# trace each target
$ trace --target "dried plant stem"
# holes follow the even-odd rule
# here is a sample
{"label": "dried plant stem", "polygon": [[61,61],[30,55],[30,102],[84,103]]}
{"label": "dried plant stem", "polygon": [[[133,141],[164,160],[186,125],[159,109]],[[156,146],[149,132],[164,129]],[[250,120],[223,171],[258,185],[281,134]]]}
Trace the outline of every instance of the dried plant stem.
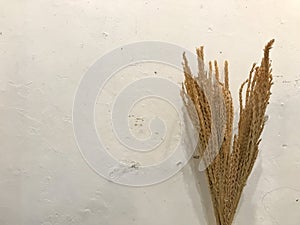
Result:
{"label": "dried plant stem", "polygon": [[[225,61],[224,68],[224,84],[220,80],[220,74],[217,61],[213,63],[209,62],[209,69],[207,73],[204,68],[204,60],[203,47],[197,48],[198,62],[198,76],[194,77],[191,72],[186,58],[184,54],[184,73],[185,79],[182,91],[186,106],[194,123],[198,130],[199,134],[199,143],[198,148],[199,160],[203,159],[207,166],[206,172],[217,225],[231,225],[244,187],[251,172],[258,154],[258,147],[261,140],[260,138],[265,124],[265,114],[271,93],[272,79],[272,71],[269,56],[269,52],[275,40],[271,40],[265,47],[263,57],[260,66],[253,65],[248,78],[241,86],[239,91],[240,111],[238,126],[238,133],[233,136],[233,103],[229,87],[228,61]],[[225,124],[225,127],[220,127],[215,131],[214,124]],[[192,108],[196,109],[197,115],[192,115]],[[217,143],[221,143],[219,149],[216,149]],[[243,101],[243,92],[246,98]],[[215,102],[210,106],[209,102]],[[223,131],[224,135],[220,135]]]}

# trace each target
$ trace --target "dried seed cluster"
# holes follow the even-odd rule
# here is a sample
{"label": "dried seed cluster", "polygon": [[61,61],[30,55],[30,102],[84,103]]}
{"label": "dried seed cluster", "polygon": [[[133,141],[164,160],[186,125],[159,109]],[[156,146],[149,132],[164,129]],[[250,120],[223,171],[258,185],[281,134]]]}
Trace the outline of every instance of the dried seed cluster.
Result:
{"label": "dried seed cluster", "polygon": [[193,76],[185,55],[183,55],[184,62],[183,64],[185,80],[182,87],[182,96],[186,107],[193,122],[199,133],[199,141],[198,148],[199,160],[203,160],[206,165],[206,172],[215,214],[217,225],[231,225],[244,187],[251,172],[258,154],[258,147],[261,140],[260,138],[265,124],[266,119],[265,114],[271,93],[270,91],[272,84],[272,71],[269,56],[269,52],[275,40],[271,40],[265,47],[264,51],[264,55],[260,65],[253,64],[248,79],[241,85],[239,93],[240,108],[237,134],[233,135],[233,116],[234,114],[232,97],[229,88],[228,64],[225,60],[224,71],[224,84],[220,80],[220,76],[217,62],[209,62],[208,73],[204,67],[204,60],[203,47],[197,48],[198,64],[198,76]]}

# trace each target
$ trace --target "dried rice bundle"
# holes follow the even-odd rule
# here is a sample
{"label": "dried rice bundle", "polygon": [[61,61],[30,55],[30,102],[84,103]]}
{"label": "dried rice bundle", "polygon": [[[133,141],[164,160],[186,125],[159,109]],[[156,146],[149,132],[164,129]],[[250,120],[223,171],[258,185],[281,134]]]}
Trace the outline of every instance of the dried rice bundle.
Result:
{"label": "dried rice bundle", "polygon": [[[184,54],[184,72],[185,80],[182,89],[182,95],[186,106],[189,112],[192,112],[191,108],[196,109],[197,116],[190,114],[190,116],[198,130],[199,134],[199,141],[198,150],[199,160],[203,160],[206,166],[206,172],[217,225],[231,225],[244,187],[251,172],[259,151],[258,147],[261,140],[260,138],[266,121],[265,114],[271,93],[270,91],[272,84],[272,71],[269,56],[269,52],[275,40],[271,40],[265,47],[264,51],[264,55],[260,65],[253,64],[248,79],[241,85],[239,93],[240,109],[239,114],[238,131],[236,135],[233,135],[233,103],[229,87],[228,62],[225,60],[224,71],[224,84],[220,80],[219,69],[216,61],[213,63],[209,62],[209,68],[207,73],[204,67],[204,60],[203,47],[197,48],[198,64],[198,76],[193,76],[187,60]],[[214,129],[217,123],[218,128]],[[245,96],[243,101],[243,91]]]}

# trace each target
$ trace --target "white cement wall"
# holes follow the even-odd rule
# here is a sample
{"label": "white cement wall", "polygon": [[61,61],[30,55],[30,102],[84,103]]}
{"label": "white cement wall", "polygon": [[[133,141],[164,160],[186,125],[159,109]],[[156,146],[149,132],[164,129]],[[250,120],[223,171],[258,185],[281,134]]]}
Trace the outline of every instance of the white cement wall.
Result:
{"label": "white cement wall", "polygon": [[[72,108],[74,96],[81,78],[95,60],[114,48],[133,42],[147,40],[158,40],[173,43],[193,51],[199,45],[206,45],[206,58],[230,61],[230,79],[233,95],[237,96],[237,88],[246,77],[252,63],[260,61],[264,44],[273,37],[277,40],[272,51],[274,78],[273,94],[268,110],[269,119],[264,134],[258,161],[243,195],[234,224],[273,225],[300,225],[300,143],[299,139],[300,111],[300,46],[299,42],[300,4],[298,0],[277,1],[273,0],[250,1],[244,0],[212,1],[190,0],[183,1],[157,0],[115,0],[111,1],[75,0],[22,0],[0,0],[0,190],[0,225],[172,225],[201,225],[212,224],[205,190],[198,192],[196,182],[202,182],[203,174],[195,181],[189,165],[165,182],[147,187],[135,188],[118,185],[105,180],[91,169],[81,155],[74,137],[72,123]],[[137,77],[147,76],[157,67],[151,65],[147,67],[137,66],[122,72],[126,82]],[[172,76],[172,69],[159,67],[157,73]],[[117,93],[112,82],[106,89],[111,96]],[[111,154],[119,156],[118,147],[113,147]],[[162,160],[165,152],[149,160]],[[141,135],[148,135],[146,127]],[[158,102],[149,102],[161,107]],[[100,117],[105,121],[109,117]],[[108,138],[112,143],[117,141]],[[135,129],[136,135],[141,134]]]}

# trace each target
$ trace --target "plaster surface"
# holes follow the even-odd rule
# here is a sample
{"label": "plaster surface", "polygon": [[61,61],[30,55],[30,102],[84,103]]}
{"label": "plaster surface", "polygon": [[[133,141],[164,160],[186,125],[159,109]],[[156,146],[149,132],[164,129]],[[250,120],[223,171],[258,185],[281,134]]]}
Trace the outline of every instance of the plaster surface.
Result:
{"label": "plaster surface", "polygon": [[[157,40],[173,43],[193,51],[199,45],[205,45],[206,59],[229,60],[230,80],[233,95],[237,98],[239,85],[247,76],[253,62],[260,62],[263,47],[268,40],[275,37],[276,41],[272,52],[274,83],[268,113],[269,117],[260,148],[259,158],[243,194],[234,224],[269,225],[300,225],[300,144],[299,140],[300,112],[300,46],[299,42],[300,4],[298,0],[277,1],[273,0],[250,1],[244,0],[212,1],[194,0],[179,1],[161,0],[116,0],[112,1],[76,0],[23,0],[0,1],[0,189],[0,225],[183,225],[187,224],[198,225],[213,224],[205,187],[199,192],[197,186],[204,178],[203,173],[195,178],[191,169],[191,163],[170,179],[162,183],[142,188],[135,188],[118,185],[103,179],[91,169],[81,155],[74,137],[72,123],[72,108],[74,96],[81,78],[95,60],[114,48],[133,42],[147,40]],[[134,78],[153,76],[154,70],[160,76],[171,76],[176,80],[181,74],[167,67],[150,64],[128,68],[115,75],[124,77],[124,83],[119,84],[116,78],[106,87],[105,98],[98,98],[96,111],[100,113],[102,103],[115,95],[118,87]],[[130,159],[132,155],[119,151],[111,133],[107,132],[107,142],[112,146],[111,153],[118,157]],[[162,148],[157,155],[142,159],[144,164],[157,162],[172,153],[172,149]],[[158,100],[147,100],[151,112],[161,106],[162,111],[173,109]],[[134,134],[141,138],[147,136],[148,129],[136,128],[133,117],[129,122]],[[148,111],[138,106],[133,114],[145,114],[146,122]],[[96,116],[96,122],[107,122],[108,116]],[[179,128],[175,127],[172,131],[176,133]],[[172,138],[168,146],[173,146]]]}

